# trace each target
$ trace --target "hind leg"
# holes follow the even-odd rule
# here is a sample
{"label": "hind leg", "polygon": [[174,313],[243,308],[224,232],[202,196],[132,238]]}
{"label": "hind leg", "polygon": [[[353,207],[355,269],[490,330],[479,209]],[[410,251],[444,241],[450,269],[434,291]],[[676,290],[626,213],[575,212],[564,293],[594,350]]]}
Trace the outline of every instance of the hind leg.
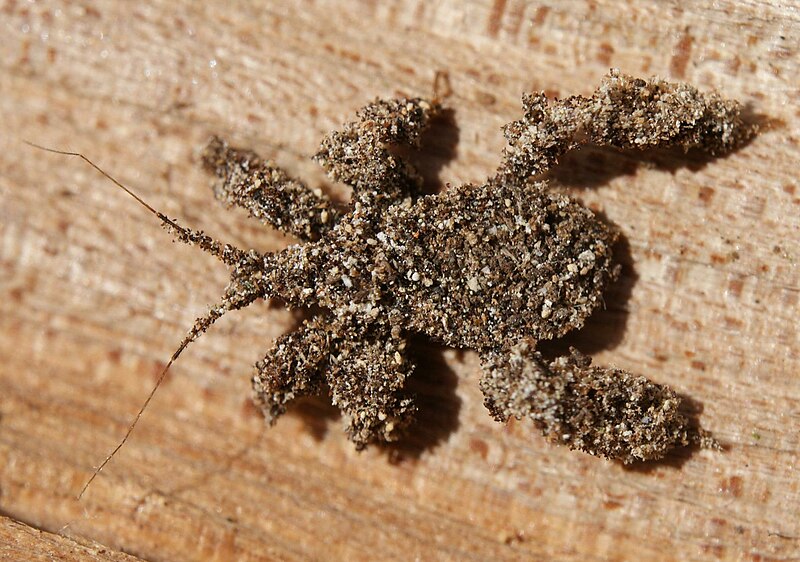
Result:
{"label": "hind leg", "polygon": [[510,417],[531,418],[549,440],[595,455],[628,463],[661,458],[673,447],[684,446],[703,437],[690,432],[687,418],[677,410],[682,399],[671,389],[625,371],[591,366],[591,360],[573,349],[571,355],[547,361],[525,341],[506,350],[483,355],[484,372],[480,385],[485,397],[485,404],[496,421],[505,421]]}
{"label": "hind leg", "polygon": [[646,81],[612,71],[590,98],[575,96],[562,100],[548,100],[543,93],[523,95],[524,117],[505,126],[504,134],[510,144],[504,151],[504,161],[497,173],[501,179],[520,180],[550,170],[565,152],[585,143],[622,148],[663,148],[678,146],[685,148],[698,147],[712,154],[728,152],[753,135],[756,128],[744,122],[741,116],[742,108],[738,102],[724,99],[713,93],[702,93],[690,85],[653,79]]}

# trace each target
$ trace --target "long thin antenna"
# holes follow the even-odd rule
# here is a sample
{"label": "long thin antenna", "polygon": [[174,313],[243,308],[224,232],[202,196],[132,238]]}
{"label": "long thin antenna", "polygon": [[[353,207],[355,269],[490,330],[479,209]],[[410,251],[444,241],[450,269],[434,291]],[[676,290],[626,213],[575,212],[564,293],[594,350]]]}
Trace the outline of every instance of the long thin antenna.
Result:
{"label": "long thin antenna", "polygon": [[229,266],[235,266],[246,258],[247,253],[229,244],[223,244],[216,241],[201,231],[197,231],[180,226],[177,222],[154,208],[133,191],[101,168],[87,157],[81,153],[50,148],[33,143],[23,139],[24,143],[32,147],[51,153],[79,158],[88,164],[113,183],[159,219],[169,230],[171,229],[178,239],[190,245],[197,245],[205,251],[213,255]]}
{"label": "long thin antenna", "polygon": [[194,331],[182,341],[179,347],[173,354],[165,367],[159,376],[155,385],[142,405],[127,430],[123,438],[96,469],[86,483],[85,483],[77,497],[79,501],[92,482],[126,442],[147,407],[165,378],[168,371],[174,362],[188,345],[195,339],[196,335]]}
{"label": "long thin antenna", "polygon": [[[80,500],[90,485],[103,469],[127,441],[138,422],[164,380],[170,368],[189,344],[207,330],[209,326],[231,309],[240,308],[247,305],[259,296],[259,292],[227,293],[222,303],[211,308],[206,315],[197,319],[189,333],[182,341],[160,374],[156,383],[130,424],[123,438],[103,461],[94,471],[76,498]],[[51,153],[79,158],[87,163],[157,217],[168,227],[172,229],[179,239],[190,244],[197,244],[204,250],[214,255],[229,266],[240,266],[247,257],[246,253],[229,244],[221,244],[201,232],[179,226],[176,222],[154,208],[129,188],[120,182],[81,153],[48,148],[25,140],[26,145]]]}
{"label": "long thin antenna", "polygon": [[239,294],[232,298],[233,293],[227,292],[220,304],[211,307],[207,314],[196,319],[194,324],[190,331],[173,354],[159,376],[155,385],[135,416],[122,439],[112,451],[94,471],[92,475],[83,487],[77,497],[80,500],[84,493],[92,482],[126,442],[152,399],[165,378],[170,368],[189,344],[195,340],[228,311],[241,308],[251,303],[260,295],[256,292],[245,294]]}
{"label": "long thin antenna", "polygon": [[24,143],[32,147],[51,153],[69,156],[78,157],[87,163],[134,199],[149,211],[171,227],[182,233],[186,233],[186,229],[180,226],[174,221],[162,213],[155,209],[134,192],[116,179],[93,162],[87,157],[81,153],[69,151],[64,151],[46,147],[36,144],[23,139]]}

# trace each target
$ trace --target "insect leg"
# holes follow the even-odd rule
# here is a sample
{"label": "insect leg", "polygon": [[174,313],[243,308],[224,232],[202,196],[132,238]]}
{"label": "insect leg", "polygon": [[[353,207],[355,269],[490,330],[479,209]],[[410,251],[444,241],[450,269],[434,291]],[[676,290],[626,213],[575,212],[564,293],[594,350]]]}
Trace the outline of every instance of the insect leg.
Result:
{"label": "insect leg", "polygon": [[268,422],[272,425],[286,410],[286,405],[298,397],[321,394],[325,379],[323,374],[329,357],[331,345],[330,335],[325,326],[326,321],[324,317],[316,317],[305,322],[301,328],[280,337],[262,360],[256,363],[256,373],[252,380],[254,402],[259,406]]}
{"label": "insect leg", "polygon": [[585,143],[622,148],[647,148],[680,146],[685,149],[698,147],[711,154],[725,153],[739,146],[756,132],[756,127],[742,119],[742,107],[738,102],[725,99],[714,93],[702,93],[688,84],[667,82],[657,79],[641,80],[612,71],[590,98],[575,96],[562,100],[548,100],[543,92],[523,95],[524,117],[503,127],[509,145],[504,151],[504,161],[497,172],[499,177],[508,181],[516,181],[550,170],[565,152]]}
{"label": "insect leg", "polygon": [[686,445],[695,440],[688,426],[688,419],[679,411],[680,397],[669,388],[621,370],[591,366],[591,360],[573,349],[571,355],[547,361],[524,340],[507,350],[485,354],[482,359],[484,372],[480,385],[485,397],[485,404],[496,420],[505,421],[510,417],[531,418],[549,440],[601,457],[620,460],[625,463],[662,458],[673,447]]}
{"label": "insect leg", "polygon": [[313,190],[301,181],[291,178],[282,170],[261,159],[254,152],[232,148],[219,137],[213,137],[203,152],[203,166],[219,178],[214,187],[215,197],[229,206],[236,205],[247,210],[252,217],[305,241],[318,239],[337,222],[340,213],[320,190]]}
{"label": "insect leg", "polygon": [[358,111],[359,120],[345,125],[343,130],[333,132],[325,137],[315,158],[333,180],[353,186],[355,197],[390,204],[419,192],[421,180],[415,171],[401,157],[390,150],[390,145],[418,146],[421,134],[435,115],[441,110],[440,105],[418,98],[393,100],[377,100]]}
{"label": "insect leg", "polygon": [[371,442],[394,441],[413,420],[416,409],[412,399],[404,392],[405,381],[414,369],[405,352],[405,341],[396,339],[381,332],[341,342],[332,356],[326,375],[331,392],[333,404],[340,408],[344,415],[346,433],[359,450]]}
{"label": "insect leg", "polygon": [[621,148],[662,148],[677,146],[687,149],[697,147],[711,154],[727,153],[755,134],[757,126],[745,122],[742,116],[742,107],[739,102],[725,99],[715,93],[702,93],[689,84],[656,79],[644,80],[625,75],[614,70],[606,78],[591,98],[584,103],[587,114],[585,129],[589,142]]}

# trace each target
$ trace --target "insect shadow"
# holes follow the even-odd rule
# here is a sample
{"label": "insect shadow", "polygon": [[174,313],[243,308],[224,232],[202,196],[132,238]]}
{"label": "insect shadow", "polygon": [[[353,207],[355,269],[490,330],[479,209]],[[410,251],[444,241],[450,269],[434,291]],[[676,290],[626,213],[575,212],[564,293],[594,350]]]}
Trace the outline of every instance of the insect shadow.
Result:
{"label": "insect shadow", "polygon": [[440,177],[441,170],[459,154],[457,149],[460,138],[460,129],[457,124],[455,111],[451,108],[443,108],[437,116],[432,119],[429,126],[422,134],[420,144],[425,150],[414,150],[404,146],[392,147],[394,151],[411,163],[415,170],[423,178],[423,194],[429,194],[438,193],[446,188]]}
{"label": "insect shadow", "polygon": [[[556,340],[538,342],[538,349],[545,357],[552,358],[568,354],[571,347],[575,347],[588,355],[593,355],[601,351],[613,349],[621,343],[625,334],[630,311],[628,305],[634,287],[639,277],[636,271],[629,241],[621,231],[613,249],[614,259],[620,267],[619,278],[607,288],[604,295],[604,306],[596,310],[587,320],[583,328],[579,330],[575,330]],[[601,211],[593,211],[598,218],[613,227],[619,232],[619,228]]]}

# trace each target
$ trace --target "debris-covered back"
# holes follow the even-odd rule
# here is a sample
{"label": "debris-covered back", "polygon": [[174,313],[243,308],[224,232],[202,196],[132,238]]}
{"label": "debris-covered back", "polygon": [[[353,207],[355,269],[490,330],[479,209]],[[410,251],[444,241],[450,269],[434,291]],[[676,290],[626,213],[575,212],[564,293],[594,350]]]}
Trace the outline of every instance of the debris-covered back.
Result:
{"label": "debris-covered back", "polygon": [[570,446],[607,457],[629,460],[659,457],[672,446],[687,442],[686,418],[676,413],[680,400],[670,389],[618,370],[592,367],[577,354],[548,363],[534,351],[536,341],[559,337],[583,325],[587,317],[602,303],[602,291],[618,275],[612,252],[617,232],[572,198],[549,192],[540,175],[553,167],[564,153],[586,143],[623,148],[696,147],[714,154],[729,151],[751,136],[754,130],[741,119],[741,105],[685,84],[630,78],[613,70],[592,96],[549,101],[542,93],[523,96],[523,118],[503,128],[509,145],[497,170],[483,185],[462,185],[434,195],[420,195],[421,179],[393,148],[398,145],[419,146],[420,134],[442,108],[424,99],[378,100],[359,111],[357,120],[326,136],[315,158],[334,180],[353,186],[353,197],[348,209],[335,209],[327,198],[246,151],[235,150],[215,139],[209,147],[205,162],[219,177],[215,193],[227,203],[247,207],[252,214],[307,241],[265,257],[253,290],[261,297],[279,296],[292,305],[322,306],[322,313],[279,341],[258,365],[254,383],[256,401],[273,422],[293,399],[329,388],[333,402],[342,409],[349,437],[360,447],[372,441],[394,440],[412,421],[415,408],[404,387],[413,370],[407,355],[407,335],[419,332],[448,345],[475,349],[483,356],[487,374],[482,385],[491,411],[501,420],[511,415],[532,417],[545,433]]}

